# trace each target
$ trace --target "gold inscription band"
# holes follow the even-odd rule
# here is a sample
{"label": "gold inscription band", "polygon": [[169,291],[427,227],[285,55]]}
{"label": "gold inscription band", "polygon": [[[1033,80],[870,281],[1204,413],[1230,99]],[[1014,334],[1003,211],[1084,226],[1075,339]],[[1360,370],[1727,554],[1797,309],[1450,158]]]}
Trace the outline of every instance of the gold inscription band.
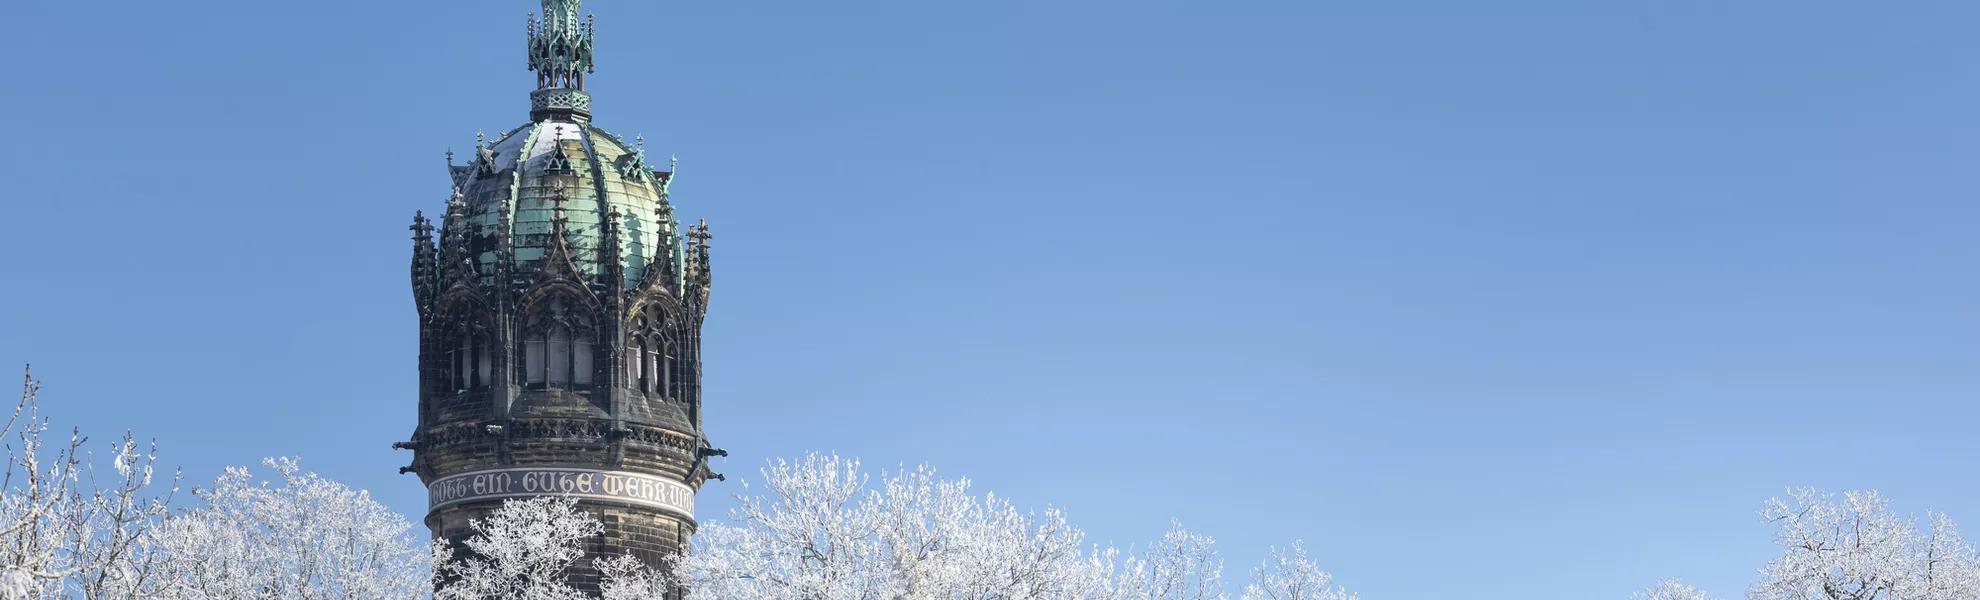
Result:
{"label": "gold inscription band", "polygon": [[551,467],[518,467],[470,472],[442,478],[429,485],[429,511],[463,503],[500,499],[557,496],[614,501],[660,509],[692,520],[694,490],[683,483],[648,474],[579,468]]}

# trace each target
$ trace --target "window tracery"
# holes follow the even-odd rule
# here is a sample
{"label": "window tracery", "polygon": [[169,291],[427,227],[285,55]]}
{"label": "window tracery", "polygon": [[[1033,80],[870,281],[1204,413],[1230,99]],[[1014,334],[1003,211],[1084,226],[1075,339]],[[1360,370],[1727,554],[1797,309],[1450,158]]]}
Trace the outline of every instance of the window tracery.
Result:
{"label": "window tracery", "polygon": [[679,378],[678,345],[672,330],[671,321],[648,315],[641,315],[629,330],[627,352],[629,381],[633,388],[643,392],[676,398],[675,385]]}
{"label": "window tracery", "polygon": [[464,318],[457,322],[446,338],[448,342],[445,351],[447,384],[455,393],[486,388],[492,382],[493,360],[493,335],[478,318]]}
{"label": "window tracery", "polygon": [[554,297],[547,303],[547,307],[530,322],[524,344],[524,383],[533,386],[568,387],[588,387],[594,384],[596,348],[594,340],[596,331],[590,318],[572,306],[563,297]]}

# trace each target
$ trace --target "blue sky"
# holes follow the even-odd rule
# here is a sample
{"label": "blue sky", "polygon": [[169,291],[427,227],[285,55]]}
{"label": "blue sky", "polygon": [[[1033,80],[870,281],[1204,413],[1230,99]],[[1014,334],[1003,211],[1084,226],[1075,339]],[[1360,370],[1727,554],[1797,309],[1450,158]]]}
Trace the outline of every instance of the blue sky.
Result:
{"label": "blue sky", "polygon": [[[1097,540],[1129,544],[1156,537],[1171,517],[1218,539],[1234,576],[1295,537],[1352,589],[1379,600],[1455,597],[1618,598],[1671,575],[1734,599],[1773,553],[1759,503],[1791,486],[1881,489],[1907,512],[1935,508],[1980,525],[1976,392],[1980,392],[1979,194],[1980,6],[1961,2],[1501,2],[1040,1],[685,2],[593,0],[599,19],[598,124],[681,159],[674,197],[683,217],[714,226],[716,294],[707,332],[708,425],[733,478],[752,478],[764,459],[817,450],[860,456],[872,467],[925,462],[1031,507],[1062,506]],[[133,427],[197,481],[268,455],[299,455],[312,470],[364,487],[417,520],[423,492],[390,446],[413,427],[415,326],[406,273],[411,212],[440,209],[448,193],[442,153],[527,120],[522,20],[532,1],[164,2],[82,1],[9,5],[4,89],[7,234],[0,239],[0,364],[35,363],[49,411],[104,438]],[[704,490],[703,515],[719,515],[734,484]]]}

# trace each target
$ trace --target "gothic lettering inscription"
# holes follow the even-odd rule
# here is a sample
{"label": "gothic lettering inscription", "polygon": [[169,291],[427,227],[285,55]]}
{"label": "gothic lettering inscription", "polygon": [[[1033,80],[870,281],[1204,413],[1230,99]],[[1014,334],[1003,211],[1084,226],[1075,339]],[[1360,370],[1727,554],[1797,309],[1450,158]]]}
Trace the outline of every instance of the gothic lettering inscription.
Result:
{"label": "gothic lettering inscription", "polygon": [[661,509],[692,519],[694,491],[683,483],[645,474],[577,468],[544,467],[540,468],[514,468],[469,472],[442,478],[429,485],[429,511],[467,502],[542,496],[562,496],[622,502]]}

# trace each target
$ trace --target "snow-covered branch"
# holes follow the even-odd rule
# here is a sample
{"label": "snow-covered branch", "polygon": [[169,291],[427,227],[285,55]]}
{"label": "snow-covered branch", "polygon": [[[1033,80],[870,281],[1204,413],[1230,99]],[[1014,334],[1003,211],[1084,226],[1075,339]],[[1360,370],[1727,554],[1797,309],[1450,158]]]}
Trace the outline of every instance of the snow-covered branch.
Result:
{"label": "snow-covered branch", "polygon": [[[1211,539],[1175,525],[1157,542],[1132,554],[1086,544],[1085,535],[1058,510],[1024,511],[1000,496],[973,494],[968,480],[943,480],[926,466],[886,476],[873,488],[855,460],[815,454],[795,462],[777,461],[762,470],[764,495],[741,494],[728,522],[706,523],[696,537],[693,553],[680,559],[677,578],[689,584],[691,600],[746,598],[773,600],[1002,600],[1025,599],[1112,600],[1224,600],[1222,562]],[[1313,565],[1297,542],[1258,570],[1260,580],[1246,600],[1347,600],[1353,597],[1331,586],[1331,577]]]}
{"label": "snow-covered branch", "polygon": [[1675,579],[1668,579],[1659,583],[1655,586],[1632,595],[1630,600],[1710,600],[1709,596],[1703,592],[1691,586],[1681,583]]}
{"label": "snow-covered branch", "polygon": [[435,554],[442,562],[435,566],[445,584],[435,595],[436,600],[583,600],[586,596],[568,583],[567,572],[583,555],[582,540],[602,533],[602,524],[592,516],[578,510],[574,499],[544,497],[506,501],[501,509],[472,524],[476,534],[464,543],[468,551],[453,561],[444,549]]}
{"label": "snow-covered branch", "polygon": [[202,502],[162,521],[149,537],[172,595],[190,599],[273,599],[328,600],[363,598],[404,599],[423,597],[431,585],[423,536],[415,533],[406,519],[370,498],[369,494],[304,471],[293,459],[270,459],[263,462],[280,476],[281,486],[256,481],[248,468],[230,468],[207,490],[194,490]]}
{"label": "snow-covered branch", "polygon": [[82,598],[91,600],[142,596],[151,592],[157,561],[144,542],[149,526],[167,512],[171,494],[151,495],[156,456],[152,448],[142,446],[127,432],[111,449],[111,470],[97,473],[86,448],[88,438],[73,430],[65,441],[48,444],[49,423],[40,415],[38,400],[40,385],[28,371],[24,381],[22,397],[0,432],[0,437],[12,437],[0,504],[0,598]]}
{"label": "snow-covered branch", "polygon": [[1808,489],[1793,490],[1789,498],[1769,500],[1760,516],[1777,526],[1776,542],[1785,553],[1762,569],[1763,580],[1749,591],[1750,600],[1970,600],[1980,596],[1980,559],[1943,514],[1929,513],[1927,526],[1921,530],[1913,518],[1892,513],[1885,498],[1874,492],[1848,492],[1838,502],[1835,496]]}
{"label": "snow-covered branch", "polygon": [[[1767,500],[1759,516],[1775,527],[1775,541],[1783,553],[1760,569],[1761,581],[1748,589],[1747,600],[1972,600],[1980,597],[1980,555],[1960,536],[1950,517],[1931,511],[1922,530],[1916,519],[1893,512],[1887,500],[1876,492],[1846,492],[1841,498],[1812,489],[1795,489],[1786,497]],[[1668,580],[1633,596],[1633,600],[1709,600],[1702,591]]]}

